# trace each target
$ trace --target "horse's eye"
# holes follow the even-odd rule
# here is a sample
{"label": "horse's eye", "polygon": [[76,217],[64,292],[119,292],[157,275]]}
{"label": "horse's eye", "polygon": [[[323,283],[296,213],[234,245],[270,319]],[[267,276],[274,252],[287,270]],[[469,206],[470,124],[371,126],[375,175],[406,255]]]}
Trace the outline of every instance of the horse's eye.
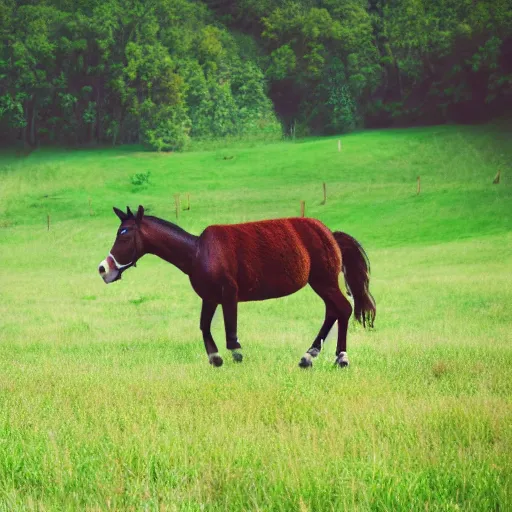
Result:
{"label": "horse's eye", "polygon": [[119,235],[122,235],[128,232],[128,230],[129,229],[126,228],[122,229],[119,233]]}

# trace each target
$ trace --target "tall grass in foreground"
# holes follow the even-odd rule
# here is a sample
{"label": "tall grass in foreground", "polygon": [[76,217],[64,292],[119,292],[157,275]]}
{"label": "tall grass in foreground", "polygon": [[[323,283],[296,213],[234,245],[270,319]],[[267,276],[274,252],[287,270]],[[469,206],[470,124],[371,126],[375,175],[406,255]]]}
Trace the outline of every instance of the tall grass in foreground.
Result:
{"label": "tall grass in foreground", "polygon": [[[179,155],[158,155],[121,150],[38,152],[23,161],[6,152],[0,159],[0,510],[507,510],[512,508],[512,307],[512,192],[507,171],[498,187],[491,184],[497,166],[512,155],[507,134],[492,127],[470,128],[445,127],[402,131],[370,132],[344,137],[342,153],[337,153],[337,138],[215,150]],[[241,304],[238,329],[246,360],[239,366],[227,361],[220,370],[208,366],[199,330],[200,300],[192,291],[185,276],[171,266],[148,255],[119,282],[107,287],[96,274],[96,266],[110,249],[118,222],[110,207],[143,204],[154,214],[172,220],[173,193],[191,193],[192,209],[180,215],[180,225],[196,233],[209,224],[298,214],[300,199],[306,200],[306,213],[360,239],[372,260],[372,288],[378,307],[375,331],[367,332],[351,322],[347,345],[352,365],[346,372],[333,367],[334,342],[330,341],[311,372],[300,370],[296,364],[318,331],[323,315],[323,304],[309,288],[277,301]],[[132,185],[130,176],[150,170],[151,178],[143,188]],[[213,323],[219,347],[224,345],[221,315]],[[327,204],[320,207],[322,181],[329,183]],[[416,197],[416,175],[422,175],[422,193]],[[46,212],[52,215],[51,230],[46,230]]]}

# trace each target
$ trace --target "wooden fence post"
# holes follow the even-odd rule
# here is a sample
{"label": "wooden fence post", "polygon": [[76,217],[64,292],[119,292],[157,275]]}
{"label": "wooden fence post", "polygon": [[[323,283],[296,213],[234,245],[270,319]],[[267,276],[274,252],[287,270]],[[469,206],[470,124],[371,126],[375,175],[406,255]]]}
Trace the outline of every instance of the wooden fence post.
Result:
{"label": "wooden fence post", "polygon": [[300,201],[301,207],[301,217],[305,217],[305,201],[300,200],[302,201]]}
{"label": "wooden fence post", "polygon": [[47,213],[47,231],[51,230],[50,229],[50,215],[51,214]]}
{"label": "wooden fence post", "polygon": [[327,195],[326,190],[326,184],[324,181],[323,186],[323,200],[321,204],[324,205],[326,204]]}
{"label": "wooden fence post", "polygon": [[498,170],[498,171],[493,181],[493,184],[499,184],[500,182],[501,170]]}
{"label": "wooden fence post", "polygon": [[338,140],[338,152],[341,152],[341,140]]}
{"label": "wooden fence post", "polygon": [[176,194],[174,195],[175,203],[176,219],[180,218],[179,217],[180,203],[180,194]]}

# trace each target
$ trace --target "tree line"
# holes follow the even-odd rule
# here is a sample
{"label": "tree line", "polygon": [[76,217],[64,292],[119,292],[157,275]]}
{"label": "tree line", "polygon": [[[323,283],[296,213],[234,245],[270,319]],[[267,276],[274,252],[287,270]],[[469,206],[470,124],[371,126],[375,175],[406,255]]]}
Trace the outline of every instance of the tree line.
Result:
{"label": "tree line", "polygon": [[488,119],[512,106],[512,0],[79,0],[0,0],[0,137],[7,142],[20,140],[30,145],[44,144],[143,143],[157,150],[182,150],[191,138],[291,133],[303,135],[347,132],[358,128],[425,123],[472,122]]}

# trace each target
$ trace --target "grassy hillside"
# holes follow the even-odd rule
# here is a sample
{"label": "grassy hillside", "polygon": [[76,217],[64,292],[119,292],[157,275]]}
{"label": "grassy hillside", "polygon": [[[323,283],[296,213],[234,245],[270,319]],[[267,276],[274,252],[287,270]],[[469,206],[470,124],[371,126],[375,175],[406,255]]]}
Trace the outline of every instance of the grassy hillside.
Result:
{"label": "grassy hillside", "polygon": [[[154,154],[131,149],[76,151],[41,150],[24,159],[5,151],[0,159],[0,510],[26,509],[275,510],[505,510],[512,507],[512,333],[512,226],[511,133],[497,126],[447,127],[368,132],[342,137],[342,152],[337,151],[337,138],[310,139],[298,142],[201,148],[185,154]],[[302,200],[306,200],[306,214],[355,236],[367,250],[372,264],[372,290],[377,302],[376,329],[370,333],[351,323],[347,346],[352,366],[345,371],[333,368],[334,343],[329,342],[312,371],[301,371],[296,364],[316,334],[323,318],[322,302],[309,288],[284,299],[240,305],[239,334],[245,356],[244,364],[209,367],[198,328],[200,305],[185,276],[172,266],[149,255],[112,286],[105,286],[95,270],[111,247],[118,224],[111,207],[143,204],[150,213],[173,221],[174,193],[191,194],[191,210],[180,213],[179,225],[197,234],[209,224],[298,215]],[[132,176],[150,171],[149,185],[133,186]],[[224,345],[221,315],[213,323],[219,348]],[[322,182],[327,182],[328,202],[322,207]],[[502,169],[502,183],[491,185],[498,168]],[[416,176],[421,176],[421,194],[416,196]]]}

